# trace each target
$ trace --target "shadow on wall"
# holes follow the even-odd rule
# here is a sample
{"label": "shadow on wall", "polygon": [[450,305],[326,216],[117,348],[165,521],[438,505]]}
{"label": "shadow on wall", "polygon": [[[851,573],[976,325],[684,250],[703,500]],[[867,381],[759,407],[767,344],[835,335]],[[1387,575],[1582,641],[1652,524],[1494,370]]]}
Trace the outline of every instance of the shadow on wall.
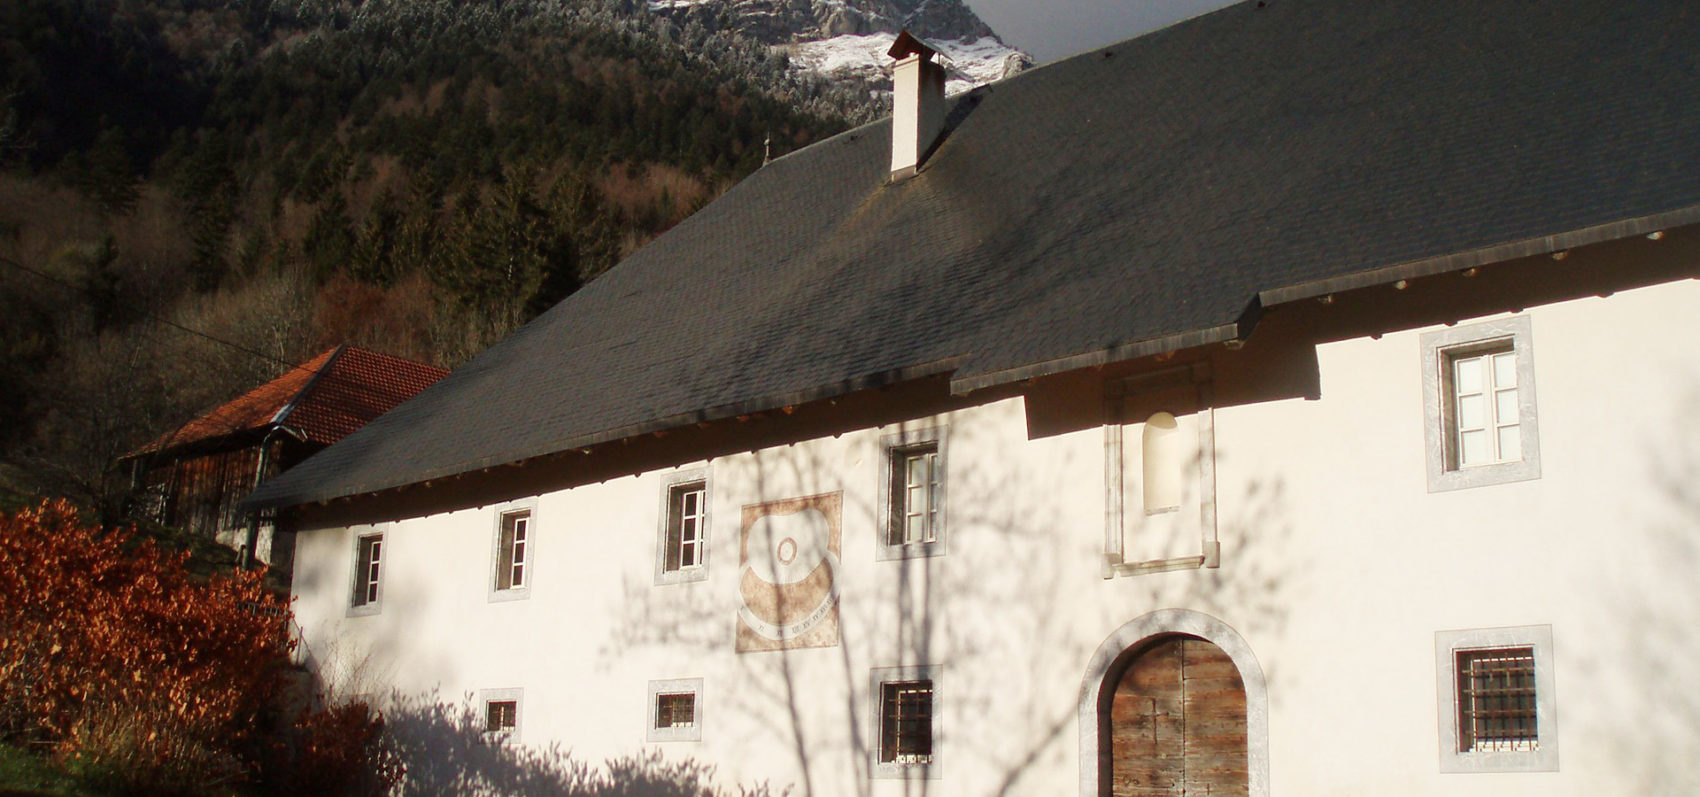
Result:
{"label": "shadow on wall", "polygon": [[[1219,502],[1218,534],[1223,547],[1220,568],[1195,571],[1196,577],[1171,586],[1151,585],[1147,591],[1154,608],[1179,607],[1210,614],[1228,621],[1240,635],[1255,644],[1282,638],[1290,610],[1302,599],[1303,577],[1313,566],[1296,539],[1284,479],[1278,475],[1248,482],[1241,493]],[[1265,651],[1258,658],[1272,703],[1281,695],[1279,666]],[[1218,452],[1218,466],[1225,456]]]}
{"label": "shadow on wall", "polygon": [[[838,649],[784,650],[738,655],[738,688],[720,691],[721,711],[736,712],[769,736],[741,743],[789,752],[803,795],[872,794],[875,784],[870,668],[941,663],[943,711],[1001,731],[952,745],[946,720],[943,769],[954,782],[971,771],[972,793],[1002,796],[1040,788],[1027,777],[1036,769],[1074,772],[1078,690],[1090,656],[1108,632],[1157,608],[1183,607],[1224,617],[1249,638],[1274,639],[1282,633],[1302,562],[1291,549],[1293,529],[1283,485],[1278,478],[1252,484],[1222,504],[1223,567],[1104,582],[1098,568],[1104,557],[1102,522],[1078,529],[1059,517],[1045,479],[1059,478],[1051,471],[975,468],[965,456],[947,462],[946,555],[850,564],[845,569],[875,576],[843,587],[861,594],[841,603]],[[867,544],[881,526],[874,491],[847,481],[877,474],[884,454],[866,437],[846,450],[802,445],[760,451],[717,478],[750,484],[762,501],[843,490],[844,557],[872,557]],[[726,602],[686,600],[683,593],[628,579],[616,634],[602,645],[601,658],[613,662],[636,650],[659,648],[723,655],[732,645]],[[987,424],[961,423],[949,426],[951,451],[1001,450]],[[1054,469],[1063,473],[1102,473],[1102,448],[1074,445]],[[903,779],[899,792],[909,797],[947,792],[940,781]]]}
{"label": "shadow on wall", "polygon": [[[1625,794],[1700,794],[1700,705],[1700,579],[1700,421],[1700,388],[1691,388],[1665,423],[1648,425],[1663,432],[1657,439],[1644,440],[1646,455],[1641,458],[1643,491],[1602,491],[1619,497],[1613,513],[1623,525],[1597,529],[1599,545],[1609,551],[1600,558],[1622,559],[1622,568],[1578,574],[1577,589],[1598,590],[1594,604],[1600,609],[1580,629],[1555,628],[1555,647],[1573,651],[1578,673],[1566,673],[1562,657],[1555,677],[1561,708],[1573,690],[1586,690],[1592,696],[1567,702],[1583,706],[1576,712],[1560,711],[1561,733],[1572,727],[1590,728],[1590,736],[1605,739],[1609,749],[1598,753],[1619,775]],[[1583,754],[1580,749],[1566,747],[1563,757]]]}
{"label": "shadow on wall", "polygon": [[657,751],[607,761],[598,768],[572,758],[570,752],[555,744],[542,748],[505,743],[484,733],[484,722],[469,696],[459,703],[446,702],[431,694],[393,697],[385,717],[388,738],[407,769],[397,795],[498,795],[517,797],[781,797],[789,790],[775,791],[764,784],[730,790],[711,787],[714,768],[694,761],[663,760]]}

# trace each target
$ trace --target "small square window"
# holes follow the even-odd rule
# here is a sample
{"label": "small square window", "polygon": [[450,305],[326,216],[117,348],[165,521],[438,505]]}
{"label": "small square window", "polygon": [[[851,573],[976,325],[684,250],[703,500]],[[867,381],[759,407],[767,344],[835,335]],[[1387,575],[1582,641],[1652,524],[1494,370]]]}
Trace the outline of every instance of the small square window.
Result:
{"label": "small square window", "polygon": [[524,720],[523,688],[483,689],[479,694],[479,703],[482,707],[482,735],[485,741],[498,744],[518,742]]}
{"label": "small square window", "polygon": [[872,744],[874,775],[880,778],[940,778],[942,773],[938,767],[937,748],[940,726],[936,701],[939,667],[912,667],[884,668],[874,671],[871,691],[875,714],[871,727],[877,735]]}
{"label": "small square window", "polygon": [[649,720],[646,738],[652,742],[701,741],[702,701],[702,678],[690,678],[649,682]]}
{"label": "small square window", "polygon": [[882,512],[878,558],[885,559],[938,555],[944,552],[945,530],[946,461],[945,442],[942,428],[934,428],[889,435],[882,438],[884,476],[880,489]]}
{"label": "small square window", "polygon": [[357,536],[349,615],[377,614],[382,593],[382,577],[384,553],[383,533],[370,533]]}
{"label": "small square window", "polygon": [[1552,667],[1551,626],[1437,632],[1437,666],[1440,678],[1441,771],[1449,773],[1558,771],[1557,714]]}
{"label": "small square window", "polygon": [[1430,492],[1435,492],[1539,478],[1540,471],[1530,319],[1521,317],[1430,332],[1421,337],[1424,365],[1425,428]]}
{"label": "small square window", "polygon": [[1536,678],[1534,652],[1531,647],[1462,650],[1456,653],[1456,681],[1458,708],[1458,752],[1530,752],[1539,748]]}
{"label": "small square window", "polygon": [[710,487],[706,471],[696,470],[674,474],[664,484],[660,530],[658,534],[657,585],[703,580],[707,578]]}
{"label": "small square window", "polygon": [[491,701],[486,703],[486,718],[485,733],[496,733],[509,732],[517,726],[517,720],[518,706],[517,701],[509,700]]}
{"label": "small square window", "polygon": [[660,729],[677,729],[695,727],[695,695],[688,693],[668,693],[658,695],[655,728]]}

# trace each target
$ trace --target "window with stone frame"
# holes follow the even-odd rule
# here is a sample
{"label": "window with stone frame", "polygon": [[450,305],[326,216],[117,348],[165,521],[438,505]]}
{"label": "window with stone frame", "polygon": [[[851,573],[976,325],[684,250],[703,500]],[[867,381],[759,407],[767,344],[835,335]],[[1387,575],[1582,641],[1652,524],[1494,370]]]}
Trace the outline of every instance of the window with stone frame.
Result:
{"label": "window with stone frame", "polygon": [[649,682],[648,698],[649,718],[645,740],[652,742],[693,742],[702,740],[703,710],[703,678],[682,678]]}
{"label": "window with stone frame", "polygon": [[883,560],[943,555],[947,544],[948,445],[945,426],[904,430],[881,437],[881,481],[879,487],[880,515],[876,558]]}
{"label": "window with stone frame", "polygon": [[655,572],[655,584],[662,585],[705,580],[709,574],[712,486],[708,469],[692,469],[671,474],[663,480],[660,503]]}
{"label": "window with stone frame", "polygon": [[1428,481],[1431,493],[1540,478],[1540,464],[1531,321],[1525,316],[1435,330],[1421,336]]}
{"label": "window with stone frame", "polygon": [[1541,772],[1558,770],[1558,706],[1553,668],[1553,637],[1551,625],[1442,631],[1436,633],[1436,663],[1438,679],[1441,773]]}
{"label": "window with stone frame", "polygon": [[529,509],[501,513],[500,518],[497,545],[497,557],[494,590],[519,590],[528,587],[528,554],[530,547],[532,513]]}
{"label": "window with stone frame", "polygon": [[940,749],[942,725],[941,720],[940,686],[944,671],[937,665],[909,666],[877,668],[871,671],[869,693],[871,714],[869,747],[873,777],[883,779],[940,779],[942,775]]}

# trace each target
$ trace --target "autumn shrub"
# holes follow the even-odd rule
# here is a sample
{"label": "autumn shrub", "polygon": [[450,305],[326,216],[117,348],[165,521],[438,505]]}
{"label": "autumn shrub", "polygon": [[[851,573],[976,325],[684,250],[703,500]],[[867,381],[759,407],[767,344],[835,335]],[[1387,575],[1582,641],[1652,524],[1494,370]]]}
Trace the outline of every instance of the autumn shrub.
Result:
{"label": "autumn shrub", "polygon": [[86,784],[104,792],[129,795],[169,795],[201,793],[220,786],[239,782],[246,778],[247,767],[227,746],[192,724],[185,723],[170,709],[161,705],[90,707],[74,725],[69,737],[60,744],[65,766]]}
{"label": "autumn shrub", "polygon": [[394,746],[387,737],[382,719],[363,701],[321,707],[297,714],[287,729],[274,738],[262,762],[262,790],[277,795],[347,795],[351,797],[375,797],[388,793],[404,772]]}
{"label": "autumn shrub", "polygon": [[[286,631],[287,604],[264,588],[259,572],[233,572],[208,579],[194,577],[184,566],[186,554],[167,553],[125,531],[105,531],[83,524],[69,503],[52,502],[0,517],[0,736],[49,746],[63,765],[100,789],[127,794],[194,794],[220,789],[258,774],[261,760],[249,751],[265,747],[280,722],[290,644]],[[294,737],[334,741],[339,734],[308,729],[291,732]],[[326,752],[310,752],[311,760],[324,760]]]}

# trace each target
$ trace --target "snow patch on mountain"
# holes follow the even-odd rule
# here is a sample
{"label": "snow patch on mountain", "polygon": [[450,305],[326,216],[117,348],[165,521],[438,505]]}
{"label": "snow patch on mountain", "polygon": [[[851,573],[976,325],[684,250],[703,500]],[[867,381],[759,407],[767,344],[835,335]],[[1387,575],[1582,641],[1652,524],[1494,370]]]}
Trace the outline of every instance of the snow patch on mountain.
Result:
{"label": "snow patch on mountain", "polygon": [[[786,52],[794,65],[832,77],[856,77],[879,82],[889,80],[893,61],[887,54],[897,36],[892,33],[878,32],[865,35],[842,35],[820,40],[778,45],[774,49]],[[1003,77],[1012,58],[1029,65],[1032,61],[1022,52],[1005,44],[993,37],[980,37],[971,40],[929,41],[941,49],[936,57],[947,69],[946,94],[956,94]]]}
{"label": "snow patch on mountain", "polygon": [[947,68],[947,93],[957,93],[1000,78],[1033,61],[1026,54],[1003,43],[961,0],[646,0],[647,9],[666,18],[682,30],[711,33],[725,31],[751,38],[787,55],[794,69],[816,72],[836,81],[867,82],[874,91],[889,87],[892,62],[886,53],[899,31],[906,29],[940,48],[940,60]]}

